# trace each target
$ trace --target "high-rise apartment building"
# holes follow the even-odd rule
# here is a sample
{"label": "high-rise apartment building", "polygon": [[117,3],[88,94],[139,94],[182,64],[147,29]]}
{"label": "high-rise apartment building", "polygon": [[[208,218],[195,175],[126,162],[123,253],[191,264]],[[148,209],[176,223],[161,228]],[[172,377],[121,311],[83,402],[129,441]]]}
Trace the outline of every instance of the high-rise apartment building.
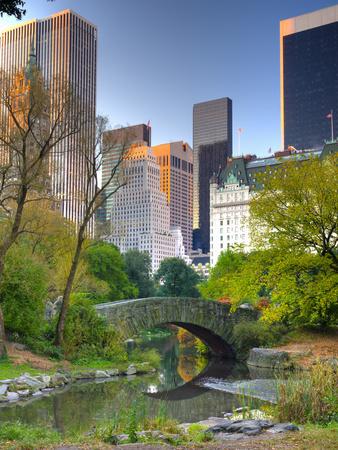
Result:
{"label": "high-rise apartment building", "polygon": [[182,233],[185,250],[189,255],[192,248],[192,206],[193,184],[193,153],[191,147],[186,143],[180,141],[151,147],[154,154],[160,167],[160,188],[166,195],[170,210],[170,223],[171,227],[180,227]]}
{"label": "high-rise apartment building", "polygon": [[209,250],[209,180],[212,175],[225,167],[226,163],[227,157],[232,155],[232,100],[226,97],[218,99],[195,104],[193,108],[193,163],[194,167],[193,184],[193,218],[194,240],[194,248],[201,248],[206,254]]}
{"label": "high-rise apartment building", "polygon": [[123,253],[130,249],[136,249],[148,252],[151,258],[152,271],[155,272],[164,258],[176,256],[178,246],[174,235],[170,230],[170,210],[165,193],[160,190],[160,168],[150,147],[134,145],[121,167],[121,174],[127,182],[114,196],[114,206],[111,211],[111,226],[112,232],[107,240],[119,247],[120,251]]}
{"label": "high-rise apartment building", "polygon": [[[292,146],[298,149],[318,148],[323,146],[325,140],[331,140],[331,110],[335,118],[338,118],[338,4],[321,10],[280,21],[280,80],[282,148]],[[333,133],[337,134],[337,128]]]}
{"label": "high-rise apartment building", "polygon": [[[139,146],[139,145],[150,146],[151,144],[151,130],[150,126],[143,124],[138,124],[140,125],[129,126],[106,131],[103,136],[102,174],[102,186],[110,179],[112,170],[113,170],[121,157],[121,153],[127,152],[129,147],[134,145]],[[112,180],[104,191],[103,195],[106,197],[102,210],[100,212],[100,218],[96,218],[101,221],[109,221],[111,217],[111,212],[114,202],[114,197],[109,195],[115,188],[115,180]]]}
{"label": "high-rise apartment building", "polygon": [[53,168],[51,175],[51,187],[52,193],[60,202],[61,211],[65,217],[77,223],[81,218],[83,214],[82,194],[85,190],[87,180],[86,175],[84,155],[80,149],[84,142],[94,151],[93,145],[95,134],[96,94],[97,31],[95,26],[88,21],[71,10],[65,10],[44,19],[36,19],[13,26],[2,31],[0,35],[0,68],[9,74],[13,74],[27,66],[30,55],[34,54],[35,61],[51,94],[51,102],[59,102],[63,99],[58,85],[70,84],[75,97],[73,111],[75,116],[78,112],[79,103],[81,106],[81,119],[83,123],[81,130],[77,133],[63,140],[51,155]]}

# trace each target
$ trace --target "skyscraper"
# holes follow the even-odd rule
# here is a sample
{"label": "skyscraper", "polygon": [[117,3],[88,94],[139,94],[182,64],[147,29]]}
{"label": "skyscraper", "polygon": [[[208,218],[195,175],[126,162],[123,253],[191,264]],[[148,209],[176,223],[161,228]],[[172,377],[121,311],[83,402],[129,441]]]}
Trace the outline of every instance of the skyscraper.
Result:
{"label": "skyscraper", "polygon": [[183,240],[185,251],[189,254],[192,248],[192,203],[193,181],[193,153],[191,147],[186,143],[180,141],[151,147],[160,167],[160,189],[165,192],[170,209],[170,223],[171,227],[180,227],[183,236]]}
{"label": "skyscraper", "polygon": [[36,63],[51,93],[51,102],[62,102],[58,79],[70,84],[75,98],[73,107],[75,116],[80,102],[83,126],[79,132],[63,140],[52,155],[53,161],[53,171],[51,175],[51,191],[59,199],[61,210],[64,216],[76,223],[81,220],[83,213],[82,195],[86,186],[85,160],[80,148],[85,140],[90,150],[90,144],[94,139],[96,107],[96,69],[97,47],[97,31],[94,25],[71,10],[65,10],[41,20],[36,19],[16,25],[2,31],[0,37],[0,68],[9,74],[13,74],[26,66],[30,56],[33,52]]}
{"label": "skyscraper", "polygon": [[[151,129],[148,125],[142,124],[138,125],[135,125],[106,131],[103,136],[103,142],[104,148],[107,142],[108,143],[109,151],[103,151],[102,164],[102,184],[104,185],[110,179],[111,173],[121,156],[121,152],[126,152],[128,148],[133,145],[140,145],[151,146]],[[104,196],[106,197],[100,219],[101,221],[110,220],[112,207],[113,209],[114,200],[113,196],[106,198],[115,188],[113,179],[104,191]]]}
{"label": "skyscraper", "polygon": [[280,21],[280,79],[282,144],[284,148],[292,146],[298,149],[317,148],[323,146],[325,140],[331,140],[331,110],[337,119],[338,117],[338,4],[321,10]]}
{"label": "skyscraper", "polygon": [[194,166],[193,185],[193,217],[194,239],[194,248],[201,248],[205,252],[209,252],[209,181],[213,173],[218,173],[220,169],[224,169],[227,157],[232,155],[232,100],[227,97],[195,104],[193,108],[193,152],[194,156],[193,161]]}
{"label": "skyscraper", "polygon": [[148,252],[151,258],[153,273],[158,269],[160,263],[164,258],[177,256],[177,237],[170,231],[170,210],[165,193],[160,190],[160,168],[150,147],[134,145],[121,166],[121,171],[127,182],[114,196],[114,207],[111,211],[112,234],[106,239],[120,248],[122,253],[132,249]]}

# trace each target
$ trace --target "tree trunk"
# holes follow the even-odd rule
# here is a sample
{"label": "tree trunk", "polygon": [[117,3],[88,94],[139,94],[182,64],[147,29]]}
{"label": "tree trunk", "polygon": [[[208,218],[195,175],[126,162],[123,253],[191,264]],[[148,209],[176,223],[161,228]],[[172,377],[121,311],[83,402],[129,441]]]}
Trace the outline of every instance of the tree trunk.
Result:
{"label": "tree trunk", "polygon": [[84,240],[85,226],[82,225],[79,230],[76,249],[69,274],[67,279],[66,284],[63,295],[63,299],[60,313],[57,325],[55,343],[56,346],[61,347],[63,346],[64,338],[64,332],[66,316],[69,308],[70,296],[78,265],[80,258],[82,246]]}
{"label": "tree trunk", "polygon": [[[22,187],[18,201],[17,208],[15,215],[14,221],[9,235],[0,247],[0,285],[3,277],[5,262],[5,258],[8,251],[16,240],[18,236],[21,223],[22,215],[27,194],[27,187]],[[6,356],[5,337],[5,331],[4,320],[1,305],[0,301],[0,357]]]}
{"label": "tree trunk", "polygon": [[2,358],[6,356],[7,355],[5,343],[5,336],[4,323],[1,305],[0,306],[0,358]]}
{"label": "tree trunk", "polygon": [[[0,358],[4,357],[6,356],[5,337],[5,332],[3,315],[1,305],[1,301],[0,304]],[[2,254],[1,250],[4,250],[1,247],[0,252],[0,282],[1,282],[4,269],[4,256],[2,256]]]}

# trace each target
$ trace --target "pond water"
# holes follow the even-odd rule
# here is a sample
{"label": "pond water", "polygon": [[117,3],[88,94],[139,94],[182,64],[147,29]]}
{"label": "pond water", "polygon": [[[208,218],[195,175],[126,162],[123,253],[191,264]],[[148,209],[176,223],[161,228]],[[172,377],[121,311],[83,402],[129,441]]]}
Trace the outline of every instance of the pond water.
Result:
{"label": "pond water", "polygon": [[[0,421],[20,421],[27,424],[53,427],[62,433],[85,432],[99,424],[108,422],[115,415],[129,406],[137,399],[141,402],[148,416],[155,416],[164,409],[167,416],[181,422],[193,422],[213,416],[221,416],[223,412],[228,412],[241,405],[241,399],[237,396],[222,390],[222,383],[238,380],[252,379],[246,366],[229,361],[208,360],[197,353],[195,347],[188,342],[177,339],[176,334],[150,340],[141,344],[142,347],[159,349],[162,357],[160,369],[156,374],[140,376],[119,377],[101,382],[85,382],[77,383],[39,398],[19,403],[7,404],[0,407]],[[221,391],[217,389],[219,383]]]}

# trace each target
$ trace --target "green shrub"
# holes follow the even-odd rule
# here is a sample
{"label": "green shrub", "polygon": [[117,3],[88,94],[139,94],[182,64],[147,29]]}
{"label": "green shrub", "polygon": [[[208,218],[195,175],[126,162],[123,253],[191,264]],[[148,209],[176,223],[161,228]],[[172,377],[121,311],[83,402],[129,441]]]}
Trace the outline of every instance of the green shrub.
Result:
{"label": "green shrub", "polygon": [[213,437],[211,433],[206,433],[206,431],[207,427],[196,423],[191,425],[190,425],[188,429],[188,441],[196,443],[201,443],[211,441]]}
{"label": "green shrub", "polygon": [[289,254],[280,257],[270,266],[267,278],[267,283],[271,288],[270,292],[271,306],[263,310],[263,319],[270,323],[276,323],[282,321],[290,326],[319,328],[334,327],[338,325],[338,274],[330,259],[311,254]]}
{"label": "green shrub", "polygon": [[3,310],[6,330],[16,339],[24,340],[30,337],[36,337],[40,335],[44,322],[44,301],[47,295],[47,277],[44,267],[39,261],[32,257],[28,256],[24,249],[16,248],[8,254],[6,258],[4,274],[0,288],[0,296]]}
{"label": "green shrub", "polygon": [[111,326],[106,324],[105,320],[97,314],[91,302],[87,300],[80,300],[70,306],[67,317],[65,327],[64,347],[63,349],[67,358],[72,359],[93,359],[97,358],[112,359],[115,361],[127,361],[127,355],[122,343],[120,341],[119,337],[115,331]]}
{"label": "green shrub", "polygon": [[336,373],[332,366],[328,364],[318,363],[309,371],[297,372],[293,374],[286,380],[280,381],[278,385],[278,401],[276,409],[277,417],[279,421],[294,421],[298,423],[304,423],[308,422],[317,423],[326,423],[338,420],[338,385]]}
{"label": "green shrub", "polygon": [[59,360],[63,359],[64,355],[62,349],[54,345],[52,340],[48,340],[45,336],[41,336],[36,338],[27,338],[25,342],[30,349],[35,353],[41,355],[46,356],[53,359]]}
{"label": "green shrub", "polygon": [[131,353],[130,361],[137,363],[149,362],[150,366],[156,368],[160,366],[160,363],[161,359],[160,355],[156,349],[141,350],[137,348]]}
{"label": "green shrub", "polygon": [[285,329],[280,325],[273,326],[269,325],[264,322],[260,321],[242,321],[234,325],[233,335],[236,342],[244,353],[249,352],[250,349],[256,347],[266,347],[271,346],[276,344],[280,341]]}

